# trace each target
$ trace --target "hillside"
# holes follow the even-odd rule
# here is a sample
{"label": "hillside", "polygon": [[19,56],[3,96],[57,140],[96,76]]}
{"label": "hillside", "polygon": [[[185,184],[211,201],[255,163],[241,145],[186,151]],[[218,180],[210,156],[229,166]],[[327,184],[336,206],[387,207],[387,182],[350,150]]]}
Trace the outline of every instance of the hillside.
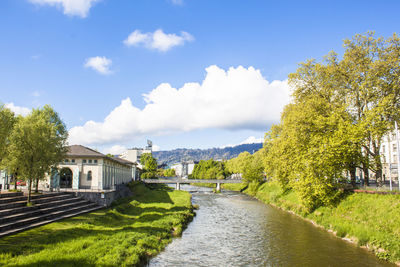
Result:
{"label": "hillside", "polygon": [[212,158],[216,160],[219,159],[230,159],[238,156],[241,152],[248,151],[249,153],[253,153],[262,148],[262,143],[256,143],[252,144],[244,144],[231,147],[220,148],[202,149],[177,149],[169,151],[161,151],[153,152],[153,155],[157,160],[159,164],[165,163],[168,165],[178,162],[192,160],[196,161],[203,160],[207,160]]}

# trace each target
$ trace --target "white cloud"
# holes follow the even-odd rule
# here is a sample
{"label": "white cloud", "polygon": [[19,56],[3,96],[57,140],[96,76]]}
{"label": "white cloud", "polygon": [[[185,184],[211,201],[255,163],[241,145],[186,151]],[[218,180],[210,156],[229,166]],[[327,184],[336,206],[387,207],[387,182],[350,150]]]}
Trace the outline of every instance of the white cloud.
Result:
{"label": "white cloud", "polygon": [[152,151],[160,151],[160,146],[153,144]]}
{"label": "white cloud", "polygon": [[55,6],[58,8],[62,8],[64,13],[64,14],[72,16],[78,16],[83,18],[87,17],[88,14],[90,9],[94,3],[98,1],[99,0],[29,0],[31,3],[39,5],[46,5]]}
{"label": "white cloud", "polygon": [[140,30],[136,30],[129,35],[123,42],[126,46],[143,46],[149,49],[153,49],[158,50],[164,52],[169,50],[175,46],[179,46],[184,44],[186,42],[192,41],[194,40],[193,36],[186,32],[181,31],[180,35],[172,34],[167,34],[162,31],[162,29],[158,29],[153,33],[149,32],[147,33],[143,33],[142,34]]}
{"label": "white cloud", "polygon": [[28,115],[31,111],[29,108],[17,106],[13,104],[15,103],[10,102],[12,103],[6,103],[4,106],[12,111],[17,115],[21,115],[24,116]]}
{"label": "white cloud", "polygon": [[89,68],[91,68],[96,71],[104,75],[109,74],[111,74],[110,67],[112,63],[112,60],[105,57],[101,57],[97,56],[95,57],[93,57],[86,59],[86,61],[84,65],[84,67]]}
{"label": "white cloud", "polygon": [[264,143],[262,142],[264,142],[264,138],[260,137],[262,138],[257,138],[253,136],[251,136],[249,137],[243,141],[237,144],[230,144],[222,146],[219,148],[232,147],[245,144]]}
{"label": "white cloud", "polygon": [[108,154],[108,153],[114,155],[118,155],[127,150],[128,149],[124,146],[118,145],[114,145],[114,146],[104,149],[103,153]]}
{"label": "white cloud", "polygon": [[161,135],[209,128],[228,129],[243,129],[266,130],[269,125],[279,121],[283,106],[289,102],[290,89],[286,81],[277,81],[268,82],[262,75],[260,71],[252,67],[246,68],[240,66],[226,71],[216,66],[211,66],[206,69],[207,74],[202,83],[187,83],[177,90],[167,83],[161,84],[149,93],[143,95],[146,105],[142,110],[134,106],[130,98],[124,99],[102,122],[88,121],[82,126],[70,128],[70,143],[91,145],[96,144],[109,144],[124,141],[128,141],[135,137],[147,135]]}

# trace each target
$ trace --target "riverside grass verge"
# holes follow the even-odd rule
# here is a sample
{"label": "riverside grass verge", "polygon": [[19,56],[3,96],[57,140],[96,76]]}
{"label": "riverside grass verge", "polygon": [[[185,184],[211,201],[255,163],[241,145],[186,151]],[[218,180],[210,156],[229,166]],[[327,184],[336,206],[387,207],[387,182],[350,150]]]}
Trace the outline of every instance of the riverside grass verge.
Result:
{"label": "riverside grass verge", "polygon": [[[385,195],[358,193],[353,193],[348,195],[339,202],[336,206],[328,207],[324,206],[318,208],[309,214],[302,205],[299,196],[293,191],[283,192],[280,187],[276,182],[268,182],[263,184],[255,190],[251,186],[243,192],[255,197],[264,203],[272,205],[300,216],[310,221],[314,224],[334,233],[338,237],[345,239],[371,251],[379,258],[396,264],[400,266],[400,195]],[[238,191],[244,186],[240,187],[240,183],[228,189]]]}
{"label": "riverside grass verge", "polygon": [[190,193],[182,191],[175,191],[163,185],[148,187],[141,183],[133,183],[128,185],[135,196],[116,201],[112,207],[56,222],[11,236],[7,236],[0,239],[0,266],[138,266],[145,265],[149,258],[159,253],[171,241],[173,236],[179,236],[194,216]]}

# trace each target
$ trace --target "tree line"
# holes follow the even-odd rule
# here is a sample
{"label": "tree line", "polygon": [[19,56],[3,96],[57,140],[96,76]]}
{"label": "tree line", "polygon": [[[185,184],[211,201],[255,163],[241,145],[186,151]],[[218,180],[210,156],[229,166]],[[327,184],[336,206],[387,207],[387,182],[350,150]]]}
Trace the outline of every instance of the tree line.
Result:
{"label": "tree line", "polygon": [[57,113],[48,104],[42,108],[34,109],[26,116],[17,116],[10,110],[3,105],[0,105],[0,168],[6,170],[8,174],[12,176],[16,184],[16,179],[27,181],[28,185],[28,203],[30,203],[32,186],[35,182],[35,191],[38,191],[39,180],[44,179],[46,174],[50,172],[57,164],[63,160],[67,151],[67,141],[68,133],[65,125]]}
{"label": "tree line", "polygon": [[378,183],[382,181],[383,175],[382,155],[380,150],[384,137],[393,131],[395,121],[399,121],[400,111],[400,40],[396,34],[387,39],[375,37],[373,31],[363,35],[358,35],[344,41],[345,52],[341,58],[334,52],[330,52],[323,61],[309,60],[300,64],[296,72],[289,75],[289,83],[293,89],[292,100],[283,110],[279,124],[272,126],[265,136],[265,142],[261,154],[264,170],[268,178],[278,181],[283,190],[295,190],[301,198],[305,207],[311,210],[321,205],[331,205],[340,198],[349,175],[352,186],[356,186],[356,169],[362,170],[365,183],[369,184],[370,170],[374,173]]}

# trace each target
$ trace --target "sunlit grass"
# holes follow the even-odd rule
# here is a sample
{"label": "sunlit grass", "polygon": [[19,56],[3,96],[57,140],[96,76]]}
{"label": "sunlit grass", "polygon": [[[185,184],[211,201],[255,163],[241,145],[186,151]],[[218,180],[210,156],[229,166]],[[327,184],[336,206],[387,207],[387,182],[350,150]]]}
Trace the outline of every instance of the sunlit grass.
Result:
{"label": "sunlit grass", "polygon": [[134,266],[142,264],[150,257],[162,250],[171,240],[174,235],[180,235],[184,227],[193,216],[190,197],[189,193],[182,191],[174,191],[164,186],[156,187],[152,190],[141,184],[135,184],[130,187],[134,194],[133,198],[121,200],[112,207],[53,223],[18,234],[0,239],[0,266]]}

